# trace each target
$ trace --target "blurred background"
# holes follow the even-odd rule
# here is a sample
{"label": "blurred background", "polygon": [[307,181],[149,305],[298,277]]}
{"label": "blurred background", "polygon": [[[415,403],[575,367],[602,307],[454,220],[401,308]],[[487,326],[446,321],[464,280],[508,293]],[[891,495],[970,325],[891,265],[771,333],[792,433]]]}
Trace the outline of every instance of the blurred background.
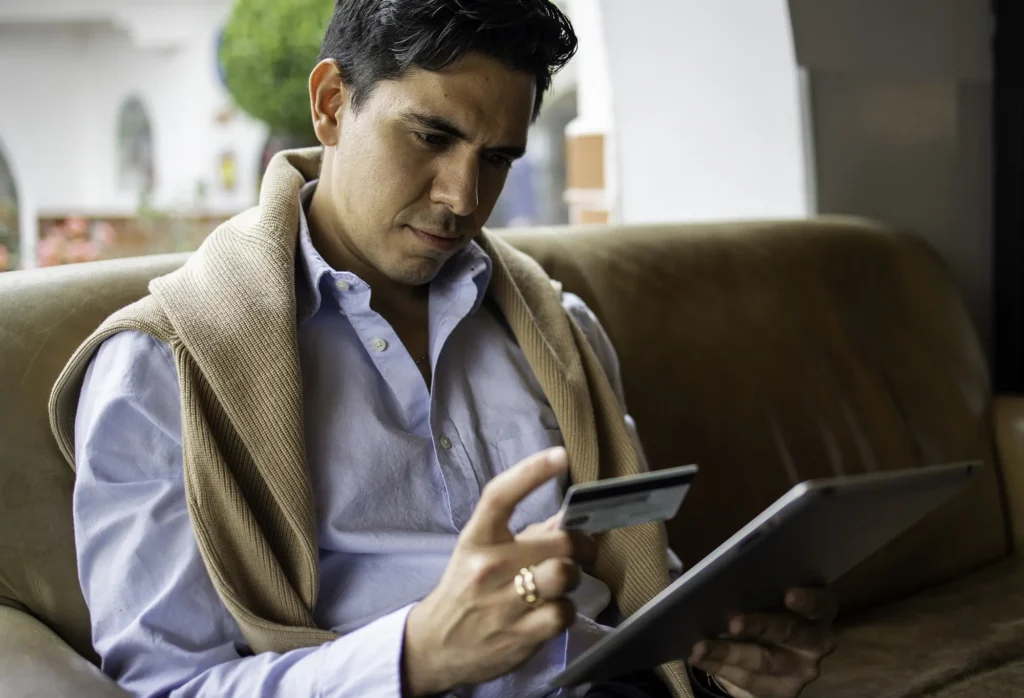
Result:
{"label": "blurred background", "polygon": [[[514,167],[490,227],[805,217],[830,213],[870,216],[925,236],[951,264],[984,339],[991,346],[1000,286],[1003,314],[1019,337],[1024,315],[1024,241],[1021,212],[1024,115],[1017,53],[1006,53],[1023,40],[1019,2],[972,0],[562,0],[580,35],[580,53],[558,77],[532,132],[528,156]],[[334,0],[0,0],[0,271],[195,248],[218,223],[256,203],[261,174],[274,151],[312,142],[306,86]]]}

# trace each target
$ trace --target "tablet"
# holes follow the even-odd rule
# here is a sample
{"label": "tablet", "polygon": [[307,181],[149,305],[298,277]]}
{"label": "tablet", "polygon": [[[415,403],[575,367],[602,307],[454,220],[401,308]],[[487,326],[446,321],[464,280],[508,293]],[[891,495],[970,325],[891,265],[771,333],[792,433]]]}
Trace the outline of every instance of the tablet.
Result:
{"label": "tablet", "polygon": [[696,641],[725,634],[728,613],[782,610],[785,592],[793,587],[828,585],[960,491],[981,470],[981,463],[970,462],[875,474],[807,481],[794,488],[601,640],[578,657],[552,683],[559,688],[608,679],[651,668],[671,660],[686,659]]}

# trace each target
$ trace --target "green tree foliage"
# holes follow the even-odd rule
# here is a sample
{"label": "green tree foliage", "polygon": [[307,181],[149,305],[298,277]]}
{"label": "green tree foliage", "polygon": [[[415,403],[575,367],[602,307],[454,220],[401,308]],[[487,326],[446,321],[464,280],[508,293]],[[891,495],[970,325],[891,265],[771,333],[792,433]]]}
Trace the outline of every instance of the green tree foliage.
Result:
{"label": "green tree foliage", "polygon": [[220,50],[220,59],[228,88],[239,107],[251,115],[267,124],[274,133],[300,140],[314,141],[308,93],[308,77],[316,62],[325,30],[333,12],[334,0],[237,0],[223,35]]}

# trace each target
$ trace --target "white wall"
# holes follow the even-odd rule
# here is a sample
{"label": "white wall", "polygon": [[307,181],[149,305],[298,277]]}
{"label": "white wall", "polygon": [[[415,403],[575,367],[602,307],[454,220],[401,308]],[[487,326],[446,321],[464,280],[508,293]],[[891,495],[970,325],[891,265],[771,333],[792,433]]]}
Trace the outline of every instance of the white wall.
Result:
{"label": "white wall", "polygon": [[628,223],[772,217],[800,217],[809,214],[799,83],[786,0],[593,0],[600,4],[610,70],[618,180],[618,219]]}
{"label": "white wall", "polygon": [[576,71],[578,119],[569,127],[569,135],[596,133],[605,133],[611,128],[613,117],[613,105],[611,80],[603,17],[600,3],[590,0],[573,0],[567,6],[579,43],[579,49],[571,64]]}
{"label": "white wall", "polygon": [[[254,204],[259,155],[265,138],[265,127],[241,115],[227,127],[217,125],[215,115],[231,103],[216,77],[215,35],[227,11],[223,2],[177,8],[188,16],[178,18],[172,41],[160,42],[159,16],[135,18],[130,33],[112,22],[0,24],[0,136],[15,170],[22,204],[31,223],[39,214],[132,215],[138,206],[138,194],[119,190],[116,134],[118,114],[125,97],[139,95],[150,113],[155,144],[156,186],[153,199],[158,208],[181,210],[193,209],[197,182],[206,181],[210,194],[203,209],[216,215],[236,212]],[[216,183],[220,150],[232,146],[238,158],[238,185],[234,193],[221,191]],[[188,33],[179,31],[182,21],[192,28]]]}

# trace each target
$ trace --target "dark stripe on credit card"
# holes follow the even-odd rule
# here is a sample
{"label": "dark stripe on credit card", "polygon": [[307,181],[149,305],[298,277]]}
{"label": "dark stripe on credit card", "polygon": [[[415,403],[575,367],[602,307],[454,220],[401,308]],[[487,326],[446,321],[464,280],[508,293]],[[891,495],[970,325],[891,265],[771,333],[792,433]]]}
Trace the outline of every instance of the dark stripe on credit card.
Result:
{"label": "dark stripe on credit card", "polygon": [[571,499],[571,503],[581,503],[617,497],[629,494],[650,492],[662,489],[676,487],[691,483],[696,475],[692,473],[684,473],[673,476],[639,482],[626,483],[593,490],[576,492]]}

